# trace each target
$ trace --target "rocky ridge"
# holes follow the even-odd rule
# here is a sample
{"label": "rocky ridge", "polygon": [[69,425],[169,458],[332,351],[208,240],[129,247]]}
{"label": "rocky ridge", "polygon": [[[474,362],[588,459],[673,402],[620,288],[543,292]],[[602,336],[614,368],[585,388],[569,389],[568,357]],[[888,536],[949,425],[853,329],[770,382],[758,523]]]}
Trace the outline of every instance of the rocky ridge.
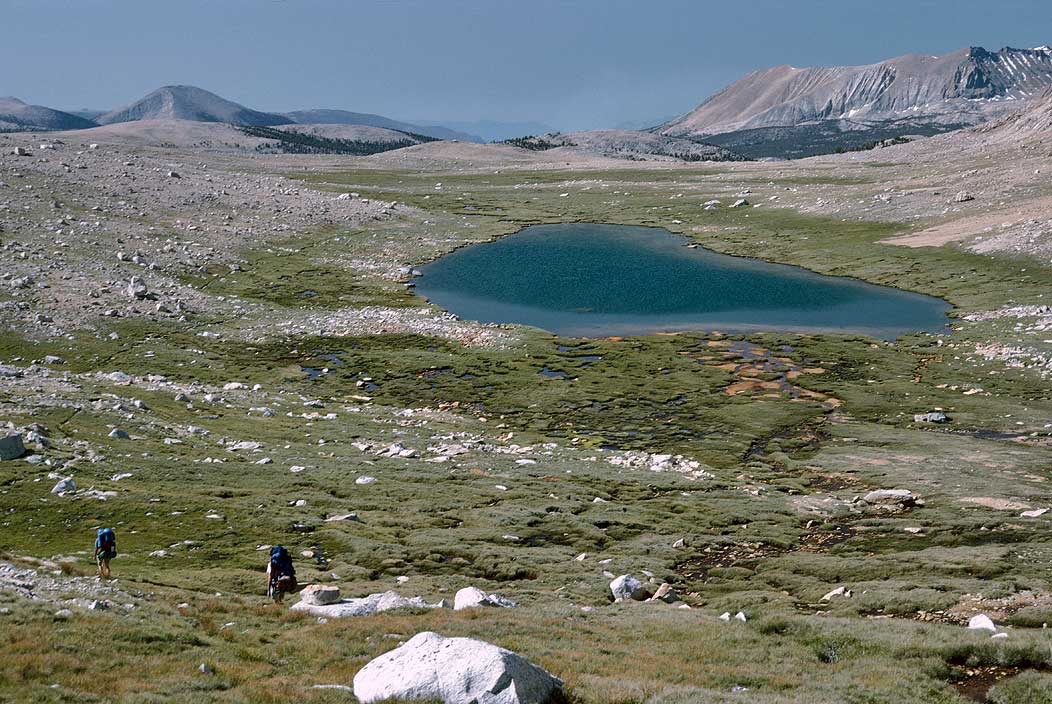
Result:
{"label": "rocky ridge", "polygon": [[793,126],[816,122],[842,122],[844,130],[859,129],[874,123],[901,122],[911,125],[943,125],[950,128],[964,124],[975,124],[1005,113],[1046,92],[1052,84],[1052,50],[1045,46],[1032,49],[1007,48],[993,52],[975,46],[942,56],[912,54],[865,66],[800,68],[784,65],[756,71],[718,92],[690,112],[655,129],[659,133],[674,136],[702,136],[756,128]]}

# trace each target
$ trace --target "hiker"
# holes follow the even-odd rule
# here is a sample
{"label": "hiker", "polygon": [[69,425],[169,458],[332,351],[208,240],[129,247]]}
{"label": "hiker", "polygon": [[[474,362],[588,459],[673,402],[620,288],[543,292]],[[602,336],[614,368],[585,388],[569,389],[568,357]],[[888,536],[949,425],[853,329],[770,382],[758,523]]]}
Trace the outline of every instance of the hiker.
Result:
{"label": "hiker", "polygon": [[100,528],[97,533],[95,545],[95,556],[98,566],[98,577],[109,579],[111,575],[110,566],[110,562],[117,554],[115,533],[112,528]]}
{"label": "hiker", "polygon": [[281,602],[285,594],[294,592],[297,586],[295,572],[289,551],[283,546],[278,545],[272,548],[270,554],[270,560],[267,567],[268,596],[273,598],[275,602]]}

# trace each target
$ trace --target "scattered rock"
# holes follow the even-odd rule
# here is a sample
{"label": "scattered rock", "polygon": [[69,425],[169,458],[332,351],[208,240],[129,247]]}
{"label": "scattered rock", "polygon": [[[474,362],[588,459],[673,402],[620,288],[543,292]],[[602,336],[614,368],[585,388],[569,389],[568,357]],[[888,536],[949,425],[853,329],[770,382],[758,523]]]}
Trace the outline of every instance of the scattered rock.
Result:
{"label": "scattered rock", "polygon": [[364,704],[391,699],[439,701],[445,704],[545,704],[553,699],[562,686],[562,681],[513,652],[476,639],[466,638],[446,638],[432,632],[421,632],[394,650],[372,660],[356,674],[353,681],[355,697]]}
{"label": "scattered rock", "polygon": [[850,598],[852,593],[843,586],[840,586],[824,595],[820,601],[828,601],[835,597],[841,597]]}
{"label": "scattered rock", "polygon": [[126,293],[128,297],[134,300],[144,300],[149,294],[147,286],[144,280],[138,276],[132,276],[126,288]]}
{"label": "scattered rock", "polygon": [[667,583],[662,583],[655,592],[653,596],[646,600],[650,602],[660,601],[671,604],[679,603],[681,600],[677,592]]}
{"label": "scattered rock", "polygon": [[56,495],[62,495],[76,490],[76,484],[72,477],[66,477],[57,482],[52,489],[50,493]]}
{"label": "scattered rock", "polygon": [[628,451],[622,454],[613,455],[606,460],[610,464],[631,469],[643,469],[655,472],[670,472],[682,474],[693,479],[705,479],[713,477],[698,461],[683,456],[664,453],[651,453],[639,451]]}
{"label": "scattered rock", "polygon": [[374,483],[378,480],[374,477],[366,475],[363,475],[356,478],[355,483],[357,485],[369,485]]}
{"label": "scattered rock", "polygon": [[954,196],[953,201],[955,203],[962,203],[972,201],[976,198],[966,191],[960,191]]}
{"label": "scattered rock", "polygon": [[915,414],[913,417],[915,423],[926,423],[943,424],[949,422],[950,418],[944,413],[940,411],[931,412],[920,414]]}
{"label": "scattered rock", "polygon": [[415,458],[417,454],[416,450],[404,447],[401,443],[395,443],[375,453],[380,457],[386,457]]}
{"label": "scattered rock", "polygon": [[325,519],[326,522],[336,522],[345,521],[360,522],[360,519],[356,512],[350,512],[350,513],[331,516]]}
{"label": "scattered rock", "polygon": [[484,606],[488,606],[504,608],[514,608],[517,603],[500,595],[496,594],[491,594],[475,587],[467,587],[460,590],[455,594],[453,610],[460,610]]}
{"label": "scattered rock", "polygon": [[22,435],[18,434],[11,434],[0,438],[0,461],[17,459],[25,454],[26,450],[24,446]]}
{"label": "scattered rock", "polygon": [[131,437],[125,430],[118,428],[113,428],[108,435],[108,437],[118,439],[130,439]]}

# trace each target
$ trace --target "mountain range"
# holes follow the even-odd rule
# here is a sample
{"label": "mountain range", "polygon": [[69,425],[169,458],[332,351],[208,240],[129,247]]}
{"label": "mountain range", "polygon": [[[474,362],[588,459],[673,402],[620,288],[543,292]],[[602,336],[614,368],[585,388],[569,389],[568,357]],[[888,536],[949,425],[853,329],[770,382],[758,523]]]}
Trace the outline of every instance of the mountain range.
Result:
{"label": "mountain range", "polygon": [[[911,135],[932,135],[995,120],[1030,104],[1052,88],[1052,47],[1043,46],[1030,49],[1005,48],[994,52],[975,46],[940,56],[911,54],[868,65],[802,68],[785,65],[754,71],[711,96],[690,112],[650,128],[629,140],[625,130],[592,131],[609,147],[621,152],[630,141],[632,151],[649,147],[682,153],[682,144],[669,144],[640,136],[646,134],[716,145],[748,157],[799,157],[858,147],[876,141]],[[195,86],[165,86],[124,107],[101,113],[85,110],[72,113],[27,104],[15,98],[0,98],[0,131],[83,129],[126,122],[175,120],[222,123],[266,128],[289,124],[352,125],[384,129],[435,139],[479,142],[552,133],[544,124],[532,122],[504,123],[489,121],[436,125],[408,123],[373,114],[334,109],[311,109],[277,113],[254,110]]]}
{"label": "mountain range", "polygon": [[430,137],[437,139],[479,142],[484,141],[478,136],[437,125],[419,125],[399,121],[375,114],[353,112],[335,109],[313,109],[289,112],[283,114],[286,123],[290,121],[299,124],[325,124],[358,125],[381,128]]}
{"label": "mountain range", "polygon": [[440,126],[423,126],[402,122],[377,115],[332,109],[299,110],[286,113],[273,113],[254,110],[198,87],[182,85],[163,86],[128,105],[109,111],[78,110],[75,114],[27,104],[15,98],[0,98],[0,131],[46,131],[83,129],[128,122],[181,120],[194,122],[225,123],[258,127],[270,127],[293,124],[326,124],[374,127],[443,140],[484,141],[479,137]]}
{"label": "mountain range", "polygon": [[1015,110],[1052,87],[1052,48],[1045,46],[1029,49],[1005,48],[995,53],[975,46],[942,56],[911,54],[864,66],[799,68],[786,65],[755,71],[711,96],[693,110],[654,129],[668,136],[705,138],[733,149],[781,141],[816,142],[817,149],[832,141],[855,141],[908,134],[933,134],[978,124]]}

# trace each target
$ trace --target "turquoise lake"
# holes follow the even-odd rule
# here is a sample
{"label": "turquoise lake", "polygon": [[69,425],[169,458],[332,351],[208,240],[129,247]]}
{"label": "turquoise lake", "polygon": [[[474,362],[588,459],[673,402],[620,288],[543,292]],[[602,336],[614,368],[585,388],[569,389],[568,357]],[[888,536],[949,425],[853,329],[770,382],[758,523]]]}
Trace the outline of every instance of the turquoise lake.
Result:
{"label": "turquoise lake", "polygon": [[941,299],[846,278],[825,276],[801,268],[720,254],[700,247],[690,248],[685,238],[660,228],[577,223],[533,226],[493,242],[464,247],[420,268],[423,274],[416,279],[416,292],[462,318],[487,322],[524,324],[566,336],[589,337],[617,336],[680,331],[760,331],[858,333],[891,340],[908,332],[943,330],[951,306]]}

